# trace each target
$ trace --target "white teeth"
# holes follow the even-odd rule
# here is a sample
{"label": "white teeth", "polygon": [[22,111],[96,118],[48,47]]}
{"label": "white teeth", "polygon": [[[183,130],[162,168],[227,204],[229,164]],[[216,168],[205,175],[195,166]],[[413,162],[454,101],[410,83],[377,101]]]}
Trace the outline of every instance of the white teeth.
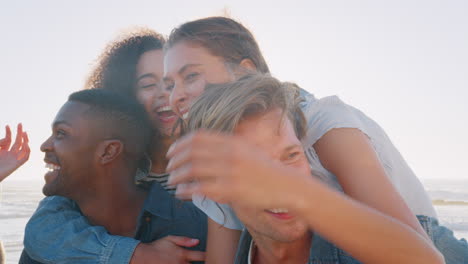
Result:
{"label": "white teeth", "polygon": [[272,209],[267,210],[273,213],[288,213],[289,211],[287,209],[283,208],[275,208],[273,209]]}
{"label": "white teeth", "polygon": [[187,112],[183,114],[182,117],[184,120],[188,118],[188,112]]}
{"label": "white teeth", "polygon": [[62,167],[59,166],[54,164],[48,163],[46,163],[45,166],[48,170],[49,168],[49,171],[58,170]]}
{"label": "white teeth", "polygon": [[172,111],[172,108],[169,106],[165,106],[160,108],[156,111],[159,113],[159,112],[168,111]]}

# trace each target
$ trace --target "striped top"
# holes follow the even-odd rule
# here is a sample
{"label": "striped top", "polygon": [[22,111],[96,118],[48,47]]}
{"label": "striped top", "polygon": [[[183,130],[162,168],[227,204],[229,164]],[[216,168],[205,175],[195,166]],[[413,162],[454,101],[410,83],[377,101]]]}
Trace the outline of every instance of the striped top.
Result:
{"label": "striped top", "polygon": [[147,176],[137,180],[140,182],[146,182],[157,181],[166,191],[172,195],[174,195],[175,194],[176,186],[168,186],[167,183],[169,177],[169,173],[159,174],[155,174],[157,173],[150,172],[150,173],[146,175]]}

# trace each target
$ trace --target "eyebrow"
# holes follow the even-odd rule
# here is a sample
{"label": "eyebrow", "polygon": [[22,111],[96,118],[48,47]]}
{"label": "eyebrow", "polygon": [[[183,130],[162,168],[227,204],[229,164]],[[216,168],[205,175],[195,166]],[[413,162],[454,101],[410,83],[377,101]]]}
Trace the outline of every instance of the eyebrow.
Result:
{"label": "eyebrow", "polygon": [[179,68],[178,74],[181,74],[189,68],[192,67],[196,66],[200,66],[202,64],[188,64],[184,65],[180,70]]}
{"label": "eyebrow", "polygon": [[[177,74],[181,74],[188,69],[188,68],[197,66],[201,66],[203,64],[187,64],[185,65],[178,70]],[[169,77],[163,77],[163,81],[165,82],[169,82],[172,81],[173,83],[173,78]]]}
{"label": "eyebrow", "polygon": [[146,78],[151,77],[155,78],[154,74],[150,73],[145,73],[147,74],[144,74],[140,76],[136,79],[136,82],[138,82],[142,79]]}
{"label": "eyebrow", "polygon": [[291,151],[292,150],[296,148],[301,148],[301,145],[297,144],[293,144],[295,145],[291,145],[285,148],[284,151],[285,152]]}
{"label": "eyebrow", "polygon": [[63,125],[62,124],[67,126],[71,126],[69,123],[63,120],[61,120],[53,122],[52,127],[55,127],[59,125]]}

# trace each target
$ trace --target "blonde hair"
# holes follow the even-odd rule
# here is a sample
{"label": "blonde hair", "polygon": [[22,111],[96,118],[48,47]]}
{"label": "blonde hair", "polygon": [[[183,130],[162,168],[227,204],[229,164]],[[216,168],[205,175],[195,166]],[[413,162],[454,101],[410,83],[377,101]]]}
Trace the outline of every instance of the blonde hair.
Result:
{"label": "blonde hair", "polygon": [[188,118],[187,131],[193,131],[199,129],[206,129],[225,132],[232,133],[242,119],[252,116],[268,112],[274,109],[280,109],[283,113],[293,124],[297,136],[300,140],[305,134],[305,118],[299,106],[300,101],[299,92],[299,88],[294,84],[285,82],[281,82],[267,74],[256,74],[254,75],[248,75],[234,82],[225,84],[208,85],[205,89],[204,93],[195,101],[190,110]]}

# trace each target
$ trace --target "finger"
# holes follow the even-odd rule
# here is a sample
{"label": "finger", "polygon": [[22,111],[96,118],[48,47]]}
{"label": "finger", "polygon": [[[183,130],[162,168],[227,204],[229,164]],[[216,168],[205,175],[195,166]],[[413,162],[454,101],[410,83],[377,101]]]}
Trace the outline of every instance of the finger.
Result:
{"label": "finger", "polygon": [[221,148],[217,145],[211,143],[207,143],[202,146],[197,146],[193,144],[188,145],[183,149],[179,151],[171,157],[167,166],[166,171],[170,172],[190,162],[197,162],[201,160],[210,160],[214,163],[214,160],[223,156],[225,149]]}
{"label": "finger", "polygon": [[183,183],[187,183],[196,182],[202,184],[206,182],[219,181],[219,182],[223,181],[228,182],[231,180],[230,178],[233,174],[232,164],[230,164],[229,160],[222,160],[224,159],[213,160],[209,159],[203,160],[202,159],[195,162],[188,163],[181,167],[171,172],[168,181],[168,185],[177,185]]}
{"label": "finger", "polygon": [[21,151],[19,152],[18,159],[20,163],[20,164],[24,164],[29,158],[30,154],[30,148],[28,144],[29,140],[26,132],[24,132],[23,135],[23,144],[21,148]]}
{"label": "finger", "polygon": [[29,142],[29,138],[27,132],[23,132],[23,144],[24,142],[27,146]]}
{"label": "finger", "polygon": [[17,134],[21,134],[22,135],[23,134],[23,130],[22,123],[19,123],[17,126]]}
{"label": "finger", "polygon": [[14,144],[13,145],[11,148],[11,150],[13,153],[17,153],[20,149],[22,142],[22,137],[23,133],[22,131],[22,127],[21,123],[19,123],[17,128],[17,132]]}
{"label": "finger", "polygon": [[164,238],[165,239],[175,244],[176,245],[184,247],[192,247],[198,245],[199,241],[198,239],[181,236],[173,236],[171,235]]}
{"label": "finger", "polygon": [[184,255],[185,253],[185,259],[189,261],[204,261],[205,259],[205,252],[199,251],[185,250]]}
{"label": "finger", "polygon": [[6,132],[5,133],[5,138],[0,141],[0,148],[2,149],[6,149],[8,150],[10,146],[11,142],[11,130],[9,126],[7,125],[5,128]]}
{"label": "finger", "polygon": [[188,197],[193,197],[193,195],[200,195],[219,203],[226,203],[230,202],[228,194],[229,193],[226,188],[222,188],[219,184],[212,182],[208,182],[203,184],[191,184],[187,185],[180,189],[178,187],[175,194],[177,198],[181,199]]}
{"label": "finger", "polygon": [[210,181],[217,180],[216,178],[224,178],[229,171],[229,169],[225,162],[221,160],[219,161],[214,161],[210,159],[205,160],[201,159],[196,162],[189,162],[175,170],[171,171],[168,180],[167,184],[172,185],[178,185],[184,183],[190,183],[196,181],[199,183],[202,183],[206,181]]}
{"label": "finger", "polygon": [[217,145],[219,147],[226,139],[226,135],[221,134],[221,133],[201,131],[196,131],[198,132],[191,133],[181,138],[171,145],[166,155],[169,158],[184,150],[189,146],[194,147],[202,147],[207,146],[211,144]]}
{"label": "finger", "polygon": [[170,158],[174,155],[178,153],[180,151],[187,148],[187,147],[192,141],[195,134],[194,133],[190,133],[190,134],[184,136],[179,139],[171,145],[166,154],[166,157]]}
{"label": "finger", "polygon": [[197,190],[197,188],[193,188],[193,185],[197,185],[197,183],[193,182],[195,183],[178,184],[177,187],[175,194],[178,199],[183,200],[188,200],[192,199],[192,195],[193,195],[195,190]]}

